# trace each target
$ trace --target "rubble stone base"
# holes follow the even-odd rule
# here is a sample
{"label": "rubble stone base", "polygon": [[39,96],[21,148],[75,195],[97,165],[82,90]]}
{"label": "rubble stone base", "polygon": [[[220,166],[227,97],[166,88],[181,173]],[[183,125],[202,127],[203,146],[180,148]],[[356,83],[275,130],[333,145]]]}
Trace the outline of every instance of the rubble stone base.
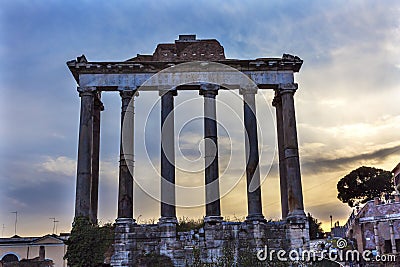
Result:
{"label": "rubble stone base", "polygon": [[196,263],[214,263],[222,259],[229,260],[236,264],[241,256],[247,253],[255,257],[258,249],[278,250],[282,249],[287,250],[293,249],[300,250],[309,248],[309,237],[308,224],[306,220],[294,223],[283,221],[275,222],[257,221],[235,222],[222,222],[205,223],[204,227],[186,232],[177,232],[175,223],[161,222],[157,224],[138,225],[131,221],[118,220],[116,224],[116,232],[114,249],[115,251],[111,261],[111,266],[117,267],[126,266],[135,266],[135,259],[147,255],[162,255],[170,258],[175,266],[190,266]]}

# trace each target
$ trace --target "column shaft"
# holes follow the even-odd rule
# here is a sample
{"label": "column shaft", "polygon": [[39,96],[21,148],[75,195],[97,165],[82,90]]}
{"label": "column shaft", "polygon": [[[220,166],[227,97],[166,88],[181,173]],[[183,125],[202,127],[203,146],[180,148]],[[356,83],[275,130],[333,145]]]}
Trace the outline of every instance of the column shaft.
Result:
{"label": "column shaft", "polygon": [[276,110],[277,137],[278,145],[279,165],[280,185],[281,207],[282,215],[282,219],[286,219],[288,212],[288,207],[287,178],[285,165],[284,148],[284,136],[283,123],[282,104],[280,96],[276,95],[274,99],[273,104],[275,106]]}
{"label": "column shaft", "polygon": [[175,170],[174,131],[174,97],[176,94],[176,90],[169,91],[160,91],[161,99],[161,220],[171,220],[176,221],[175,192]]}
{"label": "column shaft", "polygon": [[378,222],[375,222],[373,228],[374,226],[374,239],[376,250],[379,256],[380,255],[381,255],[380,247],[379,242],[379,237],[378,226]]}
{"label": "column shaft", "polygon": [[135,91],[129,90],[121,90],[120,93],[122,99],[121,116],[120,160],[119,173],[119,184],[118,207],[118,218],[133,218],[133,169],[134,161],[133,157],[134,149],[134,97]]}
{"label": "column shaft", "polygon": [[92,161],[92,167],[91,188],[91,192],[90,211],[89,215],[90,219],[93,223],[97,223],[98,207],[98,198],[99,176],[99,169],[100,135],[100,113],[104,108],[101,102],[99,93],[98,96],[94,103],[93,118],[93,138]]}
{"label": "column shaft", "polygon": [[394,230],[393,221],[389,221],[389,228],[391,243],[392,249],[392,253],[395,254],[397,253],[396,243]]}
{"label": "column shaft", "polygon": [[206,195],[206,221],[220,220],[221,211],[220,210],[219,174],[218,157],[217,127],[216,114],[216,96],[218,93],[218,87],[210,84],[201,85],[200,92],[204,97],[204,129],[205,151],[205,173]]}
{"label": "column shaft", "polygon": [[303,199],[301,178],[298,148],[297,134],[294,101],[294,93],[297,88],[297,84],[289,84],[280,89],[279,93],[282,100],[282,113],[284,137],[284,159],[287,178],[288,205],[289,209],[288,217],[294,218],[298,217],[301,218],[305,218]]}
{"label": "column shaft", "polygon": [[247,91],[243,89],[244,117],[244,121],[246,133],[245,139],[246,163],[246,168],[248,208],[248,213],[247,220],[260,220],[264,219],[262,212],[261,188],[260,181],[259,158],[258,144],[256,112],[255,99],[255,90]]}
{"label": "column shaft", "polygon": [[81,100],[80,122],[78,155],[77,170],[76,196],[75,211],[75,217],[83,216],[89,218],[90,203],[92,162],[93,115],[94,95],[96,87],[79,87],[78,90],[80,94]]}

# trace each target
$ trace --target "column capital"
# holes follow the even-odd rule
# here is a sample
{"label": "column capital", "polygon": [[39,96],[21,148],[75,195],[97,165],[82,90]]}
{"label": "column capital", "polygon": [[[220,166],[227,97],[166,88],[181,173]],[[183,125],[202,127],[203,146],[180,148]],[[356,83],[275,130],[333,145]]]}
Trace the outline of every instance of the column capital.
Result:
{"label": "column capital", "polygon": [[294,94],[295,92],[298,88],[298,84],[296,83],[282,83],[278,85],[278,89],[276,91],[277,94],[281,95],[286,93],[290,93]]}
{"label": "column capital", "polygon": [[137,89],[133,90],[129,89],[118,88],[118,90],[120,93],[121,98],[124,99],[129,98],[129,99],[135,96],[138,96],[139,95]]}
{"label": "column capital", "polygon": [[207,83],[203,83],[199,85],[201,86],[200,87],[199,94],[204,96],[207,97],[213,97],[217,95],[220,88],[220,86],[216,84]]}
{"label": "column capital", "polygon": [[82,96],[94,96],[94,95],[97,90],[97,88],[93,86],[82,87],[80,86],[76,88],[79,93],[80,98]]}
{"label": "column capital", "polygon": [[240,95],[251,94],[257,94],[258,90],[258,87],[246,88],[244,88],[240,87],[239,89],[239,93]]}

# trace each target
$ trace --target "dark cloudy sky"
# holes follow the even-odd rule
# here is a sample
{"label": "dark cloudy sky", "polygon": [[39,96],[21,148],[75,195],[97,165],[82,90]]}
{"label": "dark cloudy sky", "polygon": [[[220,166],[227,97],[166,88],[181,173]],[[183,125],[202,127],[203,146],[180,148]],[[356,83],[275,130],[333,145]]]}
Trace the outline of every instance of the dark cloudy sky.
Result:
{"label": "dark cloudy sky", "polygon": [[[295,95],[305,204],[306,210],[323,222],[325,230],[329,228],[329,215],[343,224],[351,211],[336,199],[336,184],[339,179],[356,167],[367,165],[391,170],[400,160],[400,4],[396,1],[245,1],[134,1],[9,1],[1,2],[0,19],[0,117],[0,228],[4,224],[4,237],[14,234],[14,211],[18,211],[18,235],[44,235],[52,230],[51,216],[59,219],[58,231],[69,231],[73,216],[80,99],[76,91],[76,84],[65,63],[84,53],[90,61],[122,61],[139,54],[151,54],[158,43],[173,42],[179,34],[197,34],[198,38],[214,38],[220,41],[228,58],[281,57],[283,53],[296,54],[304,60],[304,64],[296,79],[299,89]],[[105,110],[102,115],[100,211],[99,217],[102,222],[112,221],[116,218],[120,116],[120,100],[118,94],[103,94]],[[149,181],[155,177],[148,174],[146,166],[150,161],[157,169],[159,149],[159,110],[156,104],[146,135],[136,132],[136,177]],[[277,166],[273,164],[269,173],[268,166],[262,166],[264,215],[268,218],[280,218]],[[246,215],[245,190],[243,180],[222,199],[223,216],[240,217]],[[159,217],[158,204],[143,192],[136,190],[135,216],[140,222]],[[182,134],[182,151],[200,153],[196,146],[191,147],[190,143],[198,144],[202,134],[194,122],[192,128],[186,127]],[[136,125],[143,125],[148,118],[140,113],[155,104],[158,94],[144,93],[137,98]],[[271,120],[262,131],[264,144],[259,148],[273,159],[275,131]],[[259,117],[271,107],[272,91],[257,95]],[[243,152],[243,145],[238,137],[242,126],[236,123],[230,134],[235,145],[231,151]],[[203,208],[178,210],[178,215],[203,216]],[[180,94],[176,99],[177,103],[184,103],[198,94]],[[202,184],[202,173],[195,173],[190,181]],[[222,151],[230,146],[221,130]],[[229,104],[241,113],[241,104],[233,99]],[[178,172],[178,179],[183,184],[190,182]],[[201,105],[191,111],[201,116]],[[219,106],[221,116],[230,112]],[[229,99],[230,96],[220,94],[219,99]],[[230,175],[240,175],[234,169]],[[146,137],[149,141],[143,146]]]}

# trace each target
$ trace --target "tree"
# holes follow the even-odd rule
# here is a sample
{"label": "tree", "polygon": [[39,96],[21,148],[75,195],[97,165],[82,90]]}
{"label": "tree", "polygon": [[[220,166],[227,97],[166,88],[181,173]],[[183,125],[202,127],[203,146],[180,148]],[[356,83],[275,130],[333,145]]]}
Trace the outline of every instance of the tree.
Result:
{"label": "tree", "polygon": [[100,266],[103,264],[107,250],[111,247],[114,239],[114,230],[112,224],[106,224],[101,227],[97,224],[91,223],[87,217],[77,217],[74,221],[70,237],[66,242],[67,247],[68,246],[66,255],[64,257],[68,262],[68,266],[75,267],[82,267],[80,266],[91,267]]}
{"label": "tree", "polygon": [[316,239],[322,238],[324,234],[324,232],[321,227],[322,222],[318,222],[318,221],[315,217],[314,219],[310,213],[308,213],[307,216],[308,221],[309,225],[309,232],[310,238],[311,240]]}
{"label": "tree", "polygon": [[369,167],[362,166],[352,171],[340,180],[337,185],[338,195],[338,199],[352,207],[362,204],[366,203],[368,201],[380,196],[384,193],[388,193],[389,194],[393,192],[394,188],[392,181],[392,176],[390,172],[380,169]]}

